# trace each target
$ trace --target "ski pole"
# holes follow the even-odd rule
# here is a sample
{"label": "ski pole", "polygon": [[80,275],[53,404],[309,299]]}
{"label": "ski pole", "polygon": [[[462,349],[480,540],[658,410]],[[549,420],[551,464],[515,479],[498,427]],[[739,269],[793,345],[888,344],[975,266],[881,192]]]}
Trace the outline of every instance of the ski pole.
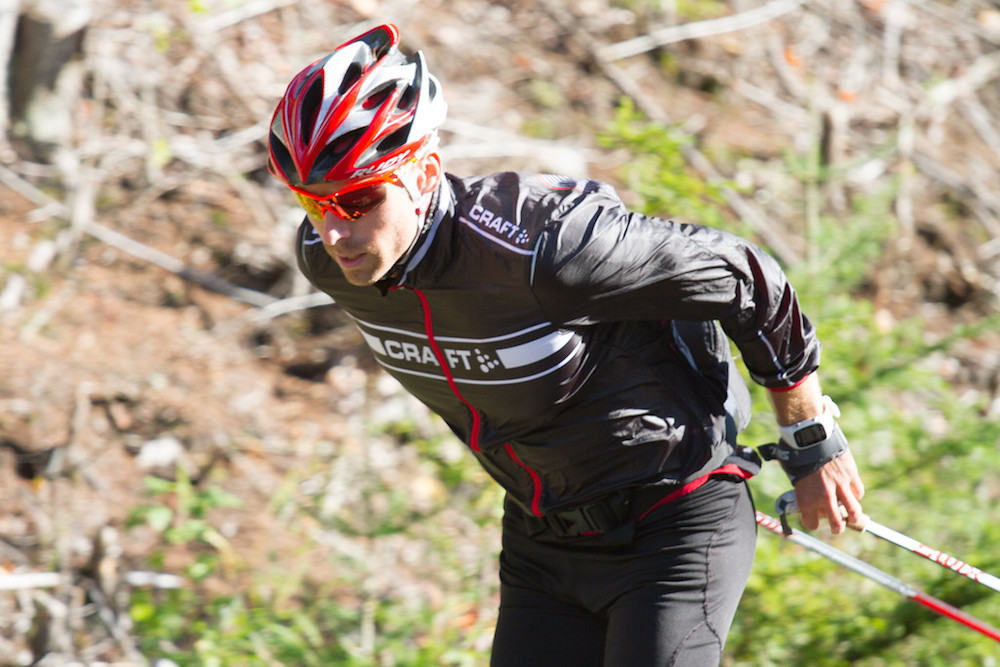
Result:
{"label": "ski pole", "polygon": [[[925,545],[910,537],[872,520],[865,514],[860,525],[849,525],[849,527],[862,533],[867,532],[886,541],[932,561],[946,568],[971,579],[995,591],[1000,592],[1000,578],[988,573],[945,553]],[[788,491],[780,496],[775,504],[776,512],[781,516],[799,513],[794,491]]]}
{"label": "ski pole", "polygon": [[1000,631],[986,623],[941,600],[920,591],[883,571],[813,537],[782,525],[782,522],[757,510],[756,515],[757,524],[838,564],[872,580],[886,588],[920,604],[945,617],[949,618],[1000,642]]}

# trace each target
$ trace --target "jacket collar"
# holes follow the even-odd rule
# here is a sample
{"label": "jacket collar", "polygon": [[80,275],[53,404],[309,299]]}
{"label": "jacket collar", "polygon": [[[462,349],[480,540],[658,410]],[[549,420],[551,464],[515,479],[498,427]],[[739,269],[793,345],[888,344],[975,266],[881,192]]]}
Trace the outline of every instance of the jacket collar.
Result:
{"label": "jacket collar", "polygon": [[417,267],[427,254],[435,238],[443,220],[453,207],[454,197],[451,186],[447,178],[443,176],[436,189],[424,218],[424,223],[410,247],[384,277],[374,284],[384,296],[391,289],[405,284],[413,270]]}

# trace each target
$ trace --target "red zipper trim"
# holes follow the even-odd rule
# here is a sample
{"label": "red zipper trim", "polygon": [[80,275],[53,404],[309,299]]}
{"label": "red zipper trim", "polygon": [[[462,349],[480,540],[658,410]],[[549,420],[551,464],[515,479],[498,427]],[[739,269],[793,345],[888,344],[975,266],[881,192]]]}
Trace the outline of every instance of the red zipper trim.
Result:
{"label": "red zipper trim", "polygon": [[[467,408],[470,412],[473,420],[472,431],[470,435],[469,446],[476,453],[481,451],[478,443],[481,421],[479,411],[462,396],[444,357],[434,337],[430,307],[424,294],[419,290],[412,288],[407,288],[415,294],[421,302],[424,318],[425,332],[432,350],[453,393]],[[504,443],[505,450],[513,461],[530,475],[533,485],[532,512],[537,516],[542,516],[540,509],[542,486],[541,478],[536,471],[526,465],[517,457],[509,443]]]}
{"label": "red zipper trim", "polygon": [[480,452],[478,441],[481,421],[479,412],[460,393],[444,356],[435,340],[433,331],[430,307],[424,294],[419,289],[407,288],[415,294],[421,302],[424,318],[425,332],[432,350],[436,357],[449,386],[456,397],[467,407],[471,414],[473,422],[468,446],[475,452]]}
{"label": "red zipper trim", "polygon": [[537,472],[523,463],[515,454],[512,447],[509,443],[505,443],[504,447],[510,457],[516,464],[529,473],[533,482],[533,493],[531,509],[533,514],[538,517],[542,516],[540,506],[542,487],[541,479]]}
{"label": "red zipper trim", "polygon": [[723,474],[735,475],[743,479],[750,479],[752,475],[735,464],[726,464],[698,478],[691,481],[662,498],[639,516],[636,521],[640,521],[656,509],[666,504],[691,493],[701,487],[714,475]]}

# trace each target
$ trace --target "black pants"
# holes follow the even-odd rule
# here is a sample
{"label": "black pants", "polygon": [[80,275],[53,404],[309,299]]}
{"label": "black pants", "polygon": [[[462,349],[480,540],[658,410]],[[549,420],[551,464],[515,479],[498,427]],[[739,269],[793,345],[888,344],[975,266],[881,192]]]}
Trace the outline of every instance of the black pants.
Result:
{"label": "black pants", "polygon": [[605,535],[564,538],[528,535],[519,511],[509,506],[505,515],[500,569],[501,602],[491,661],[492,667],[618,667],[679,665],[686,667],[718,666],[723,646],[752,566],[756,536],[753,506],[746,483],[725,478],[713,478],[695,491],[655,510],[641,521]]}

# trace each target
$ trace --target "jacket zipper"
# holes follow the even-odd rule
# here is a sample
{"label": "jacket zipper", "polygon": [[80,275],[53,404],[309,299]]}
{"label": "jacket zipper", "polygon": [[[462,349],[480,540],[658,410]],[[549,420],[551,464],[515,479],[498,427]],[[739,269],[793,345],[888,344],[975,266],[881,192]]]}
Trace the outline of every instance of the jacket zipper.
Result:
{"label": "jacket zipper", "polygon": [[[472,417],[472,427],[469,439],[469,446],[475,453],[480,453],[479,438],[481,419],[479,411],[463,397],[459,390],[444,356],[435,340],[432,323],[431,311],[425,295],[420,290],[413,288],[406,288],[414,293],[420,301],[423,313],[423,319],[425,331],[430,346],[442,370],[444,376],[451,390],[461,403],[467,407]],[[516,456],[510,443],[505,443],[504,448],[510,458],[530,475],[533,484],[532,503],[532,513],[537,516],[542,516],[540,508],[542,485],[540,476],[537,472],[525,464]]]}
{"label": "jacket zipper", "polygon": [[473,451],[478,453],[481,451],[478,443],[481,419],[478,410],[462,396],[459,390],[448,365],[434,337],[430,308],[426,298],[422,291],[412,288],[406,288],[414,293],[420,301],[423,312],[424,325],[429,344],[441,368],[445,378],[454,395],[465,405],[472,415],[472,427],[469,439],[469,446]]}

